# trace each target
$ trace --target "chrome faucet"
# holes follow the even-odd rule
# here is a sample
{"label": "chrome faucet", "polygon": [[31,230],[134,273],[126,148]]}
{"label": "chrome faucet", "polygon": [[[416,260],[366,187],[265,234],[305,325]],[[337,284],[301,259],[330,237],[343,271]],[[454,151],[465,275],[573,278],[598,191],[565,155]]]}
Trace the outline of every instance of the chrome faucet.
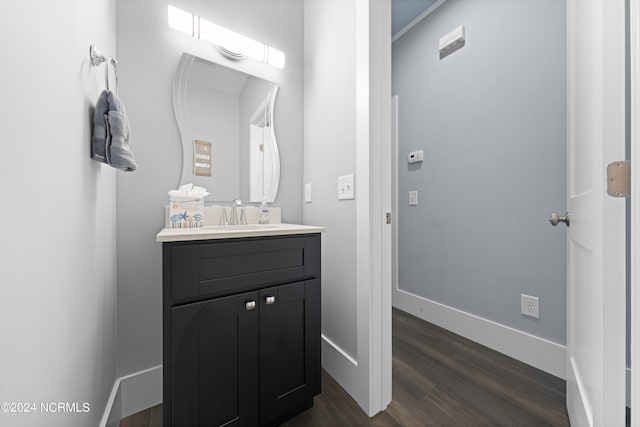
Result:
{"label": "chrome faucet", "polygon": [[[231,209],[231,217],[229,221],[230,225],[247,225],[246,216],[244,211],[241,207],[243,202],[239,199],[235,199],[232,204]],[[242,210],[238,218],[238,209]]]}
{"label": "chrome faucet", "polygon": [[241,206],[242,203],[240,199],[235,199],[232,204],[231,209],[230,222],[229,220],[230,225],[237,225],[239,224],[238,220],[237,209],[238,206]]}
{"label": "chrome faucet", "polygon": [[[244,208],[241,208],[242,204],[241,199],[236,199],[232,202],[231,209],[230,218],[227,218],[226,208],[222,208],[222,215],[220,220],[219,225],[223,226],[228,225],[246,225],[247,223],[246,216]],[[240,215],[238,218],[238,211],[240,208]]]}

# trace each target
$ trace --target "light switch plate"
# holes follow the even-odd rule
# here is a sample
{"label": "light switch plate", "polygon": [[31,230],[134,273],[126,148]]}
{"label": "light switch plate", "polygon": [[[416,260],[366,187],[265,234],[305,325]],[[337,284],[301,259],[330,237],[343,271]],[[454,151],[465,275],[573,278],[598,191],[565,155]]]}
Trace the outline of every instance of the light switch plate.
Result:
{"label": "light switch plate", "polygon": [[342,200],[355,199],[355,184],[354,173],[349,175],[341,176],[338,179],[338,200]]}
{"label": "light switch plate", "polygon": [[409,206],[417,206],[418,204],[418,191],[416,190],[412,190],[408,192],[409,194]]}
{"label": "light switch plate", "polygon": [[310,183],[306,183],[305,185],[304,202],[307,203],[311,203],[312,201],[312,184]]}

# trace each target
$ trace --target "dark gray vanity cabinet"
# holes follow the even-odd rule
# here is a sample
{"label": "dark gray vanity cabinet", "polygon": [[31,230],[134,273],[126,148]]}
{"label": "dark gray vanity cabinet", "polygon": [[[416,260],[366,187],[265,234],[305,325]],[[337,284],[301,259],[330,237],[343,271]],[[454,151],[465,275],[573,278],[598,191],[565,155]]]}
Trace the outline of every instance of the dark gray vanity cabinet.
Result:
{"label": "dark gray vanity cabinet", "polygon": [[313,397],[320,392],[320,234],[163,243],[163,288],[164,426],[269,426],[278,424],[312,405]]}

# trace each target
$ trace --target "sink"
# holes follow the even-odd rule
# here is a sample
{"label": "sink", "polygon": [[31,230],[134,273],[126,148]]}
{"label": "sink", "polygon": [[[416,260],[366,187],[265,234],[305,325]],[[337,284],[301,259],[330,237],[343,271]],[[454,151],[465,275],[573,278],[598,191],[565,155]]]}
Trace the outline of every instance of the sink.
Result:
{"label": "sink", "polygon": [[281,224],[250,224],[246,225],[234,225],[216,226],[212,226],[212,228],[221,230],[221,231],[225,230],[234,231],[240,231],[245,230],[250,231],[266,229],[272,229],[281,227]]}

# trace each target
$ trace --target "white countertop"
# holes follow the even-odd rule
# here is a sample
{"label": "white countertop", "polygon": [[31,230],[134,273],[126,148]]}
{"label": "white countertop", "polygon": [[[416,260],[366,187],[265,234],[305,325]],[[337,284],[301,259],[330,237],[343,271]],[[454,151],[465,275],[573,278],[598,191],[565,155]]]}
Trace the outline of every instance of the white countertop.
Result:
{"label": "white countertop", "polygon": [[323,232],[326,228],[314,226],[282,223],[276,224],[257,224],[230,226],[206,226],[201,228],[181,229],[177,229],[165,228],[158,233],[156,237],[156,242],[196,241],[201,240],[254,237],[305,234],[309,234]]}

